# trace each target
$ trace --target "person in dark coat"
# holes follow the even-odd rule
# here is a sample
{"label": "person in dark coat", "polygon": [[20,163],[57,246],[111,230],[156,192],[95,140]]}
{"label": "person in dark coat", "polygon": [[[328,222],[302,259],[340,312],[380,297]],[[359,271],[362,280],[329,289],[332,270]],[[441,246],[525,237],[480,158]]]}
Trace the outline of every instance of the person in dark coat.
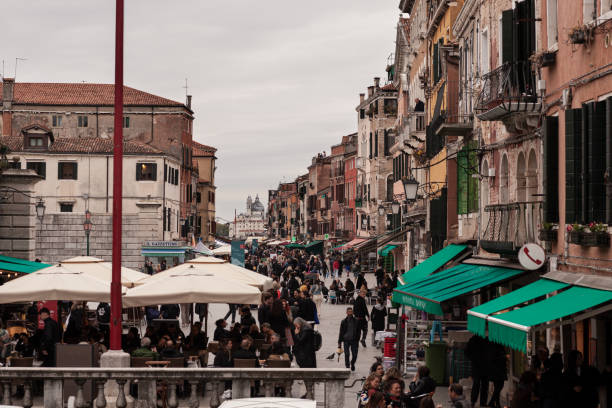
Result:
{"label": "person in dark coat", "polygon": [[486,406],[488,396],[489,380],[487,376],[488,367],[487,369],[489,341],[477,335],[471,337],[466,346],[465,352],[466,356],[470,359],[472,367],[472,374],[473,384],[471,394],[471,400],[472,406],[474,406],[480,393],[480,406]]}
{"label": "person in dark coat", "polygon": [[200,324],[202,324],[205,318],[208,311],[208,305],[204,303],[196,303],[195,308],[195,313],[198,314]]}
{"label": "person in dark coat", "polygon": [[[214,367],[223,367],[227,368],[229,367],[233,367],[232,348],[233,347],[231,339],[222,339],[219,343],[219,349],[215,356],[213,363]],[[232,381],[225,381],[224,386],[225,390],[231,389],[232,385]]]}
{"label": "person in dark coat", "polygon": [[227,321],[223,319],[219,319],[215,322],[216,328],[213,335],[213,341],[221,342],[223,339],[227,339],[231,338],[231,336],[230,332],[226,329],[227,325]]}
{"label": "person in dark coat", "polygon": [[557,352],[552,354],[544,363],[544,371],[541,376],[540,385],[538,389],[538,395],[542,403],[542,408],[559,408],[563,406],[563,393],[559,392],[559,385],[563,383],[563,359],[561,354]]}
{"label": "person in dark coat", "polygon": [[359,328],[359,323],[353,314],[353,309],[349,306],[346,311],[346,318],[341,321],[338,340],[338,349],[344,344],[345,365],[346,369],[350,367],[352,371],[355,371],[355,364],[358,353],[358,344],[360,331]]}
{"label": "person in dark coat", "polygon": [[493,342],[489,342],[488,357],[489,361],[487,365],[487,378],[493,382],[493,392],[488,406],[494,408],[501,408],[500,397],[505,381],[507,378],[507,363],[506,350],[502,345]]}
{"label": "person in dark coat", "polygon": [[317,310],[315,304],[310,297],[310,294],[307,292],[300,292],[300,296],[298,299],[298,311],[297,316],[302,318],[308,322],[316,321]]}
{"label": "person in dark coat", "polygon": [[372,307],[371,315],[372,335],[372,345],[376,346],[375,338],[376,332],[385,330],[385,320],[387,315],[387,311],[384,303],[385,299],[381,298],[377,298],[377,304]]}
{"label": "person in dark coat", "polygon": [[359,327],[361,335],[361,343],[363,347],[366,347],[366,343],[365,340],[367,335],[368,327],[368,320],[370,316],[365,300],[367,290],[361,290],[354,303],[354,314],[359,323]]}
{"label": "person in dark coat", "polygon": [[409,391],[404,397],[409,406],[418,406],[418,402],[424,397],[436,391],[436,382],[430,376],[430,370],[427,366],[423,365],[418,367],[417,372],[414,377],[412,382],[409,385]]}
{"label": "person in dark coat", "polygon": [[597,369],[585,363],[582,353],[576,349],[569,352],[567,362],[567,366],[563,374],[565,387],[567,391],[564,401],[564,406],[569,407],[594,408],[598,406],[599,400],[598,388],[600,384],[600,375]]}
{"label": "person in dark coat", "polygon": [[243,334],[247,334],[250,329],[251,325],[256,324],[255,318],[252,315],[249,306],[243,306],[240,310],[241,319],[241,323]]}
{"label": "person in dark coat", "polygon": [[316,357],[314,329],[303,318],[297,317],[294,321],[295,331],[293,353],[300,368],[316,368]]}
{"label": "person in dark coat", "polygon": [[367,290],[367,282],[364,277],[363,272],[360,272],[357,278],[356,284],[356,288],[359,290],[361,290],[364,285]]}
{"label": "person in dark coat", "polygon": [[290,327],[290,323],[287,316],[287,311],[283,304],[281,300],[277,299],[272,303],[272,307],[270,311],[269,318],[270,325],[273,331],[279,335],[283,339],[287,339],[287,331],[286,329]]}
{"label": "person in dark coat", "polygon": [[166,304],[161,306],[160,312],[161,316],[165,319],[177,319],[180,313],[180,308],[178,304]]}
{"label": "person in dark coat", "polygon": [[240,347],[232,354],[233,360],[240,359],[255,360],[256,367],[259,367],[259,361],[255,353],[250,349],[251,345],[249,340],[243,339],[240,343]]}
{"label": "person in dark coat", "polygon": [[262,295],[262,303],[258,309],[258,322],[261,327],[265,323],[270,323],[270,313],[271,307],[273,303],[273,297],[270,293],[264,292]]}
{"label": "person in dark coat", "polygon": [[62,337],[58,323],[50,317],[50,312],[48,308],[41,308],[39,313],[40,319],[44,322],[44,326],[40,340],[40,348],[43,362],[42,367],[53,367],[55,364],[55,357],[56,343],[60,342]]}

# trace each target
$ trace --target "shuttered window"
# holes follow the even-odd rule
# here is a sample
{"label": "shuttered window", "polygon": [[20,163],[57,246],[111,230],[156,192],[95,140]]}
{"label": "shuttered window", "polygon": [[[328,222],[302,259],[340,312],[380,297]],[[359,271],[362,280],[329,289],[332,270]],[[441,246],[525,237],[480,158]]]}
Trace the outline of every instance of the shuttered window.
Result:
{"label": "shuttered window", "polygon": [[379,149],[378,147],[379,143],[378,132],[379,131],[374,132],[374,156],[377,157],[378,157],[379,153]]}
{"label": "shuttered window", "polygon": [[584,223],[580,216],[581,208],[581,197],[580,190],[582,169],[581,146],[582,109],[571,109],[565,111],[565,154],[566,176],[565,219],[567,223],[576,223],[574,222]]}
{"label": "shuttered window", "polygon": [[558,184],[559,157],[558,146],[558,117],[546,117],[544,124],[544,153],[545,177],[546,181],[545,186],[545,221],[551,223],[559,222]]}
{"label": "shuttered window", "polygon": [[508,10],[504,10],[502,13],[502,61],[504,64],[513,62],[515,60],[514,51],[514,13],[512,9]]}
{"label": "shuttered window", "polygon": [[373,137],[371,132],[370,131],[369,138],[369,158],[372,159],[373,157]]}
{"label": "shuttered window", "polygon": [[439,77],[439,54],[438,43],[434,43],[433,46],[433,54],[432,63],[434,84],[438,83]]}
{"label": "shuttered window", "polygon": [[[606,157],[612,157],[612,97],[608,97],[606,101],[606,123],[605,127],[606,149]],[[606,224],[612,224],[612,186],[609,185],[610,182],[609,179],[611,176],[608,172],[608,183],[606,195]],[[606,169],[609,173],[610,169],[611,168],[607,167]],[[606,164],[611,165],[612,163],[608,163]]]}
{"label": "shuttered window", "polygon": [[588,103],[584,108],[587,112],[587,138],[586,142],[587,150],[587,201],[588,205],[587,210],[587,222],[603,222],[606,220],[605,205],[606,190],[604,182],[606,141],[605,138],[605,120],[606,102],[602,102]]}
{"label": "shuttered window", "polygon": [[465,214],[477,211],[479,202],[478,198],[479,182],[478,178],[472,176],[478,172],[477,144],[476,140],[471,142],[465,146],[457,153],[457,210],[458,214]]}

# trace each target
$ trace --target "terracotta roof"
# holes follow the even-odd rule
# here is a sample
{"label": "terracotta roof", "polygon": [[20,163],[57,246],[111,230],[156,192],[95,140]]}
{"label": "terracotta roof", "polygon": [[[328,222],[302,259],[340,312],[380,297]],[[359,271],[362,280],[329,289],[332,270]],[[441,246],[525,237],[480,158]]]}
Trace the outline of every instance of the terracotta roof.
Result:
{"label": "terracotta roof", "polygon": [[386,91],[393,91],[397,90],[397,89],[393,82],[390,83],[382,87],[381,86],[381,90]]}
{"label": "terracotta roof", "polygon": [[[86,138],[56,138],[54,143],[49,147],[48,152],[55,153],[113,153],[113,140],[92,137]],[[129,154],[157,154],[162,153],[162,151],[144,143],[133,141],[124,141],[124,153]],[[13,152],[23,152],[23,137],[19,136],[4,136],[0,138],[0,145],[5,145]]]}
{"label": "terracotta roof", "polygon": [[[99,105],[112,106],[114,103],[114,84],[76,83],[22,83],[16,82],[14,86],[13,102],[19,104],[64,105]],[[124,105],[141,106],[184,106],[184,104],[132,88],[124,86]]]}
{"label": "terracotta roof", "polygon": [[217,149],[211,146],[206,145],[199,143],[195,141],[192,141],[193,155],[193,156],[200,157],[212,157],[214,156]]}

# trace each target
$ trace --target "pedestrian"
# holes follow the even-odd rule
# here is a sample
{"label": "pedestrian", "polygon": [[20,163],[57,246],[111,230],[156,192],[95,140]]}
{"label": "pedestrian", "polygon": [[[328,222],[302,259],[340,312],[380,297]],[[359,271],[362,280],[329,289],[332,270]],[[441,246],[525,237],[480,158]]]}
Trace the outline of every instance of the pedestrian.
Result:
{"label": "pedestrian", "polygon": [[[472,406],[465,398],[463,394],[463,388],[461,384],[457,383],[454,383],[449,386],[449,396],[451,400],[451,408],[471,408]],[[482,408],[487,405],[481,405]]]}
{"label": "pedestrian", "polygon": [[505,381],[507,378],[507,360],[505,348],[501,345],[493,342],[489,342],[487,372],[488,379],[493,382],[493,392],[490,400],[488,406],[492,408],[501,408],[500,397]]}
{"label": "pedestrian", "polygon": [[488,395],[489,381],[487,377],[487,373],[488,369],[487,365],[488,361],[487,354],[489,347],[488,341],[482,337],[475,335],[470,338],[466,346],[465,354],[471,361],[473,383],[471,393],[471,404],[474,406],[480,394],[480,406],[486,406]]}
{"label": "pedestrian", "polygon": [[293,353],[300,368],[316,368],[316,359],[315,338],[314,331],[311,325],[305,320],[303,318],[297,317],[294,321],[295,331]]}
{"label": "pedestrian", "polygon": [[387,315],[387,311],[384,303],[384,299],[379,297],[376,304],[372,308],[371,314],[372,336],[371,334],[372,342],[372,346],[377,346],[375,339],[377,331],[385,331],[385,320]]}
{"label": "pedestrian", "polygon": [[599,402],[598,386],[600,385],[600,375],[596,368],[590,366],[584,362],[583,354],[577,350],[571,350],[568,355],[567,362],[567,366],[563,374],[567,394],[564,400],[567,407],[594,408],[598,406]]}
{"label": "pedestrian", "polygon": [[376,281],[377,283],[377,287],[381,287],[383,283],[384,275],[385,275],[383,267],[380,265],[379,265],[375,272]]}
{"label": "pedestrian", "polygon": [[55,367],[55,357],[56,343],[60,342],[62,337],[58,323],[50,317],[50,312],[48,308],[44,307],[39,310],[40,319],[43,321],[44,325],[43,331],[40,340],[40,349],[43,362],[42,367]]}
{"label": "pedestrian", "polygon": [[184,326],[189,326],[191,323],[191,321],[193,313],[193,304],[191,303],[182,303],[181,305],[180,303],[181,315],[180,313],[181,319],[181,325]]}
{"label": "pedestrian", "polygon": [[[535,408],[539,406],[536,404],[535,391],[538,385],[537,376],[534,371],[528,370],[522,373],[519,380],[519,383],[515,390],[511,400],[510,408]],[[567,407],[584,407],[579,401],[577,405],[566,404]]]}
{"label": "pedestrian", "polygon": [[232,321],[231,319],[231,323],[234,323],[235,321],[236,313],[238,305],[234,304],[228,304],[229,309],[226,315],[224,317],[224,321],[225,319],[226,321],[231,314]]}
{"label": "pedestrian", "polygon": [[332,265],[333,270],[333,274],[332,279],[338,279],[339,275],[340,267],[340,262],[338,258],[335,258]]}
{"label": "pedestrian", "polygon": [[195,313],[199,315],[198,316],[200,324],[202,324],[205,318],[208,311],[208,305],[204,303],[196,303],[195,308]]}
{"label": "pedestrian", "polygon": [[177,319],[180,313],[180,308],[178,304],[166,304],[161,306],[160,310],[160,314],[163,319]]}
{"label": "pedestrian", "polygon": [[424,103],[419,98],[415,98],[415,102],[414,111],[417,112],[423,112],[424,110]]}
{"label": "pedestrian", "polygon": [[265,323],[269,323],[270,319],[269,315],[273,301],[273,296],[267,292],[263,292],[262,295],[262,303],[258,309],[258,322],[261,327]]}
{"label": "pedestrian", "polygon": [[159,270],[162,271],[166,270],[167,268],[167,263],[165,259],[163,259],[160,264],[159,266]]}
{"label": "pedestrian", "polygon": [[323,284],[320,280],[316,280],[311,287],[310,292],[312,299],[315,303],[317,312],[320,313],[321,309],[321,306],[323,302]]}
{"label": "pedestrian", "polygon": [[343,319],[340,326],[338,341],[338,348],[344,347],[345,367],[351,369],[351,371],[355,371],[355,363],[357,359],[358,351],[358,344],[360,331],[359,328],[359,323],[353,314],[353,309],[349,306],[346,310],[346,318]]}
{"label": "pedestrian", "polygon": [[[562,355],[558,352],[552,354],[548,360],[544,364],[544,371],[541,376],[539,391],[539,396],[542,402],[542,408],[559,408],[563,406],[563,393],[560,393],[558,389],[560,384],[563,384],[563,362]],[[493,408],[494,404],[490,403]]]}
{"label": "pedestrian", "polygon": [[290,322],[288,318],[288,313],[290,313],[289,306],[284,307],[282,300],[276,299],[272,304],[269,315],[269,322],[271,327],[274,332],[278,334],[284,341],[291,336],[290,330]]}
{"label": "pedestrian", "polygon": [[308,322],[317,322],[317,309],[315,304],[311,298],[309,293],[305,291],[300,292],[300,297],[298,300],[298,311],[297,316],[302,318]]}
{"label": "pedestrian", "polygon": [[241,327],[242,325],[243,334],[247,334],[250,329],[251,325],[256,324],[255,318],[252,316],[251,311],[249,306],[243,306],[240,310],[241,320]]}
{"label": "pedestrian", "polygon": [[366,347],[366,343],[365,340],[367,335],[368,327],[368,320],[370,316],[366,304],[365,299],[367,292],[366,290],[361,290],[354,303],[354,313],[355,317],[358,321],[360,331],[361,335],[361,343],[363,347]]}

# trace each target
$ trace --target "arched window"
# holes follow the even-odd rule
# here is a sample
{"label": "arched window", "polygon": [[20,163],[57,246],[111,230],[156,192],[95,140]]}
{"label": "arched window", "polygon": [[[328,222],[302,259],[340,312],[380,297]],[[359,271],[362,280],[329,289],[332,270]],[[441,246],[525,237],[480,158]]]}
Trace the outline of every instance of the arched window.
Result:
{"label": "arched window", "polygon": [[531,149],[529,153],[528,160],[526,176],[527,201],[533,201],[537,198],[538,190],[538,174],[538,168],[536,154],[534,149]]}
{"label": "arched window", "polygon": [[393,186],[394,182],[393,179],[393,175],[389,175],[387,178],[386,185],[386,201],[388,202],[392,202],[393,200]]}
{"label": "arched window", "polygon": [[500,203],[505,204],[509,202],[509,168],[508,159],[506,154],[504,154],[502,159],[500,173],[500,180],[499,189]]}
{"label": "arched window", "polygon": [[517,172],[516,176],[517,180],[517,202],[523,202],[527,201],[526,186],[526,179],[525,160],[525,156],[523,152],[520,152],[517,161]]}

